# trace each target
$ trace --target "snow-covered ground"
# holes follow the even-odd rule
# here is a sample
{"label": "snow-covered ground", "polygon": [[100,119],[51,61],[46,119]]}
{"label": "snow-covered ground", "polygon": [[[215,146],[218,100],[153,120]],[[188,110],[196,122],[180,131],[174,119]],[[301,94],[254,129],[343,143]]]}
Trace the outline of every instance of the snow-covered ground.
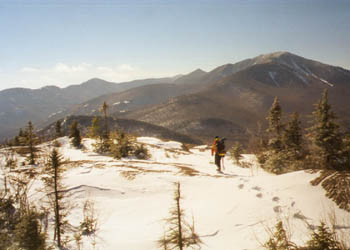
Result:
{"label": "snow-covered ground", "polygon": [[[268,228],[273,228],[278,219],[282,219],[292,234],[292,239],[297,243],[305,243],[311,228],[327,218],[332,212],[336,215],[332,222],[345,233],[349,233],[350,217],[348,213],[337,208],[333,202],[326,198],[324,190],[319,186],[315,187],[308,183],[318,175],[302,171],[276,176],[265,172],[256,165],[252,155],[245,155],[243,159],[251,164],[251,168],[241,168],[225,157],[223,174],[217,173],[209,148],[201,145],[184,152],[181,143],[169,141],[165,142],[154,138],[140,137],[138,141],[146,144],[152,156],[150,160],[139,160],[132,158],[118,160],[94,153],[92,148],[93,140],[84,139],[85,150],[79,150],[72,147],[67,137],[58,139],[62,145],[59,150],[65,160],[69,160],[64,182],[70,194],[69,200],[75,206],[70,212],[69,221],[76,227],[82,219],[82,207],[86,199],[93,200],[98,216],[99,226],[96,249],[107,250],[149,250],[157,249],[156,241],[162,236],[165,226],[164,219],[168,217],[169,208],[173,206],[174,182],[180,182],[183,197],[182,204],[189,221],[194,216],[196,230],[204,243],[202,249],[232,250],[251,249],[262,249],[261,244],[266,241]],[[37,193],[42,182],[38,181],[32,187],[34,203],[39,203],[44,194]],[[90,238],[84,238],[83,249],[92,249]],[[71,249],[76,249],[73,243]]]}

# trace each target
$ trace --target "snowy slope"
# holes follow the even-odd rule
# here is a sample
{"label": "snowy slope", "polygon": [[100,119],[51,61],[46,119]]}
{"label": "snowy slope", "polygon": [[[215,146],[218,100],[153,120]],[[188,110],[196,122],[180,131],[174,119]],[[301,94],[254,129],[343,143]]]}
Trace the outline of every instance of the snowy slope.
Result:
{"label": "snowy slope", "polygon": [[[69,199],[74,205],[69,218],[73,226],[77,226],[82,218],[82,206],[86,199],[94,200],[99,220],[99,228],[96,249],[113,250],[117,249],[144,250],[157,249],[156,242],[163,233],[165,223],[163,219],[167,217],[169,209],[173,204],[174,183],[179,180],[184,198],[182,203],[189,220],[194,216],[196,228],[204,243],[202,249],[232,250],[249,249],[262,249],[260,242],[265,242],[267,237],[266,228],[274,226],[277,219],[284,219],[291,231],[293,240],[301,244],[307,240],[308,228],[319,224],[319,220],[326,219],[328,212],[333,210],[340,222],[336,223],[339,227],[350,221],[349,214],[339,209],[325,196],[323,188],[311,186],[308,182],[318,176],[303,171],[277,176],[269,174],[258,168],[252,155],[245,155],[245,161],[252,163],[252,168],[239,168],[226,157],[224,174],[217,174],[209,149],[205,146],[193,148],[188,152],[183,150],[181,143],[160,141],[159,139],[142,137],[137,140],[146,144],[152,155],[151,160],[139,160],[132,158],[118,160],[92,152],[92,140],[84,139],[85,150],[78,150],[71,147],[67,137],[59,138],[61,145],[60,151],[64,158],[70,161],[64,182],[70,195]],[[38,180],[33,186],[33,200],[38,203],[45,196],[34,192],[43,185]],[[84,249],[92,249],[90,238],[84,238]],[[349,233],[349,229],[344,228],[343,233]],[[70,249],[76,249],[73,243]]]}

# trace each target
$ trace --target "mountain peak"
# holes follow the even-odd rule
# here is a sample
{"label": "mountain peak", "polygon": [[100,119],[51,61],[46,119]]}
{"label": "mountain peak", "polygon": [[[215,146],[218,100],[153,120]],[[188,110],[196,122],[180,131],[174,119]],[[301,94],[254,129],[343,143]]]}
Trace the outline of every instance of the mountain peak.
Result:
{"label": "mountain peak", "polygon": [[181,84],[186,83],[186,84],[191,82],[198,81],[198,79],[202,77],[208,73],[204,71],[199,68],[185,75],[183,75],[175,80],[174,83],[177,84]]}
{"label": "mountain peak", "polygon": [[266,54],[265,55],[272,57],[278,57],[288,55],[294,55],[287,51],[276,51],[278,52],[274,52]]}
{"label": "mountain peak", "polygon": [[196,75],[203,75],[207,73],[208,72],[203,71],[203,70],[199,68],[188,74],[189,75],[193,75],[191,76]]}
{"label": "mountain peak", "polygon": [[101,82],[99,81],[107,82],[105,80],[98,78],[92,78],[83,83],[81,84],[92,82],[97,82],[95,81]]}
{"label": "mountain peak", "polygon": [[206,73],[206,72],[199,68],[194,71],[192,72],[199,72]]}
{"label": "mountain peak", "polygon": [[263,54],[258,56],[252,59],[257,63],[265,63],[280,59],[281,58],[289,57],[294,56],[292,57],[297,57],[297,56],[289,52],[285,51],[279,51],[270,53],[267,54]]}
{"label": "mountain peak", "polygon": [[42,87],[38,90],[59,90],[60,88],[54,85],[47,85]]}
{"label": "mountain peak", "polygon": [[225,64],[214,69],[212,72],[215,72],[223,77],[226,76],[230,75],[236,72],[234,70],[234,65],[230,63],[227,64]]}
{"label": "mountain peak", "polygon": [[89,87],[98,86],[102,85],[105,86],[107,84],[114,84],[112,85],[116,84],[112,82],[109,82],[105,80],[98,78],[94,78],[87,80],[87,81],[80,84],[80,86]]}

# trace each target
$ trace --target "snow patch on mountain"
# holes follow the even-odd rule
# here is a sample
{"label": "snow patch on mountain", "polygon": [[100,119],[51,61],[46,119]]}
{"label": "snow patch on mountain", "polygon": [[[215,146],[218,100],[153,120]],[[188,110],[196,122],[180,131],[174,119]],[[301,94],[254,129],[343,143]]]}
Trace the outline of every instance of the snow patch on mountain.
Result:
{"label": "snow patch on mountain", "polygon": [[295,71],[298,72],[303,73],[301,74],[309,75],[310,73],[310,71],[306,72],[308,71],[306,71],[301,67],[293,60],[290,61],[292,61],[292,65],[293,65]]}
{"label": "snow patch on mountain", "polygon": [[302,75],[297,72],[296,71],[296,76],[301,80],[307,85],[309,85],[309,83],[307,79]]}
{"label": "snow patch on mountain", "polygon": [[326,80],[322,78],[321,78],[316,75],[312,73],[312,76],[317,79],[321,81],[329,86],[334,87],[334,84],[330,83]]}
{"label": "snow patch on mountain", "polygon": [[[287,67],[305,84],[308,85],[310,84],[309,79],[310,81],[310,77],[317,79],[326,84],[329,86],[333,87],[334,85],[335,84],[329,82],[313,73],[307,66],[303,65],[301,65],[295,61],[295,58],[287,55],[290,53],[284,52],[275,52],[277,53],[266,54],[268,55],[263,55],[257,58],[258,63],[263,63],[269,61],[276,60],[278,63]],[[276,85],[275,79],[272,75],[270,71],[269,74],[271,78],[274,82]],[[343,69],[338,69],[338,70],[343,72]]]}
{"label": "snow patch on mountain", "polygon": [[334,84],[330,83],[324,79],[323,78],[319,78],[321,81],[327,84],[332,87],[334,87]]}
{"label": "snow patch on mountain", "polygon": [[306,67],[303,67],[299,65],[292,59],[291,61],[292,65],[291,65],[287,63],[285,64],[289,67],[292,68],[293,71],[298,78],[303,81],[304,84],[309,85],[309,82],[307,78],[308,77],[312,74],[310,70]]}
{"label": "snow patch on mountain", "polygon": [[58,113],[56,112],[51,114],[47,117],[50,118],[56,115]]}
{"label": "snow patch on mountain", "polygon": [[270,77],[273,81],[277,87],[280,87],[279,83],[277,82],[275,78],[277,74],[277,72],[268,72]]}

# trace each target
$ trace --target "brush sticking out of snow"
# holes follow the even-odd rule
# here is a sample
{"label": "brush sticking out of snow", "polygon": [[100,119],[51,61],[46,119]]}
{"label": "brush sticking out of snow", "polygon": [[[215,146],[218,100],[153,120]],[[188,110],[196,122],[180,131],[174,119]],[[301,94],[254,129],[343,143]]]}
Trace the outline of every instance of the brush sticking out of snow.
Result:
{"label": "brush sticking out of snow", "polygon": [[[250,164],[251,168],[242,168],[236,165],[227,157],[223,160],[225,169],[221,175],[217,173],[209,147],[205,146],[194,147],[188,151],[183,150],[181,142],[163,141],[155,138],[141,137],[136,139],[148,148],[152,157],[148,160],[138,160],[132,157],[119,160],[93,152],[93,139],[83,139],[85,150],[74,149],[66,136],[58,140],[62,146],[58,150],[67,161],[64,183],[70,196],[69,200],[74,206],[68,219],[73,226],[78,226],[82,218],[82,207],[86,199],[93,200],[98,215],[99,227],[97,241],[97,249],[112,250],[118,249],[149,250],[157,249],[157,241],[163,234],[165,222],[163,219],[168,217],[169,209],[173,204],[173,182],[180,182],[183,196],[182,207],[189,216],[193,215],[197,233],[203,238],[202,250],[222,249],[263,249],[259,242],[265,242],[268,236],[265,227],[273,227],[278,219],[282,218],[288,222],[294,242],[303,244],[308,238],[310,227],[318,225],[331,208],[337,218],[345,220],[350,218],[348,213],[336,207],[332,201],[325,197],[325,191],[319,186],[311,186],[309,182],[319,175],[300,171],[278,176],[267,173],[257,166],[254,155],[245,155],[243,160]],[[31,189],[31,196],[35,204],[45,197],[36,190],[43,190],[41,181],[37,180]],[[88,237],[83,237],[84,249],[93,249]],[[342,227],[342,232],[349,234],[349,227]],[[45,143],[42,148],[49,147]],[[340,221],[337,226],[344,225]],[[0,186],[4,180],[0,179]]]}

